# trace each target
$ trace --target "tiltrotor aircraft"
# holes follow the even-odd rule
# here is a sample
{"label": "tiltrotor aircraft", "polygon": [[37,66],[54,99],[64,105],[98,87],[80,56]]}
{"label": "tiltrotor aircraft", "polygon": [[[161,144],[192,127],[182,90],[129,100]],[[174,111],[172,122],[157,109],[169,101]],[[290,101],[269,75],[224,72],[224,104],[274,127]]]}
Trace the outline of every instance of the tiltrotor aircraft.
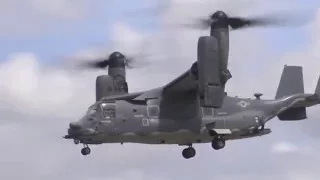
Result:
{"label": "tiltrotor aircraft", "polygon": [[264,129],[265,123],[276,116],[281,120],[298,120],[306,118],[306,108],[319,103],[320,87],[318,86],[315,94],[304,94],[301,67],[289,66],[285,67],[275,100],[260,100],[261,94],[256,94],[256,99],[251,100],[227,96],[225,92],[225,84],[232,77],[227,67],[229,48],[229,26],[235,29],[252,25],[264,24],[266,21],[242,19],[228,17],[223,11],[217,11],[206,21],[201,22],[211,28],[210,36],[200,37],[198,41],[197,61],[183,74],[164,86],[142,92],[128,93],[125,67],[131,61],[119,52],[112,53],[109,59],[88,64],[92,67],[101,68],[108,66],[108,75],[98,76],[96,80],[96,102],[90,106],[86,114],[78,121],[69,123],[68,133],[64,138],[73,139],[76,144],[81,143],[85,145],[81,152],[84,156],[90,154],[89,144],[118,143],[172,144],[189,146],[182,151],[183,158],[193,158],[196,152],[192,145],[196,143],[211,143],[213,148],[217,150],[224,148],[227,140],[255,137],[271,133],[270,129]]}

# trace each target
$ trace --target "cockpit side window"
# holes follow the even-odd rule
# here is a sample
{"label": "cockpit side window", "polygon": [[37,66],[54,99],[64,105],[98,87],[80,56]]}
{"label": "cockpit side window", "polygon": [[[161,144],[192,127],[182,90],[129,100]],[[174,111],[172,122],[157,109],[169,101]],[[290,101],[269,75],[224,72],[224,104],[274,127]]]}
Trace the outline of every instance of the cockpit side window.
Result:
{"label": "cockpit side window", "polygon": [[96,109],[89,109],[87,113],[88,116],[94,116],[97,111]]}
{"label": "cockpit side window", "polygon": [[116,107],[114,103],[101,103],[101,105],[100,105],[103,118],[107,119],[111,119],[116,117]]}
{"label": "cockpit side window", "polygon": [[89,117],[94,116],[95,116],[97,111],[96,106],[91,106],[90,108],[89,106],[87,113],[86,112],[87,116],[91,116]]}

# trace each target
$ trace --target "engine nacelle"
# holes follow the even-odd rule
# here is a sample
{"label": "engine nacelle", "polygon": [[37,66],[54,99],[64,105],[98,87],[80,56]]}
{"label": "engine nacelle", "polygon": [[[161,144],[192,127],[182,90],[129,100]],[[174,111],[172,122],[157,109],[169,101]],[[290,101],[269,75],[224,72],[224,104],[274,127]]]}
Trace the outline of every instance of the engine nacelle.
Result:
{"label": "engine nacelle", "polygon": [[96,78],[96,101],[100,100],[103,97],[114,95],[124,94],[128,93],[128,86],[126,81],[125,81],[120,77],[114,77],[107,75],[101,75]]}
{"label": "engine nacelle", "polygon": [[224,75],[221,70],[221,64],[219,54],[218,42],[216,38],[212,36],[206,36],[204,37],[200,37],[198,41],[198,50],[197,69],[199,84],[200,102],[201,106],[208,107],[219,108],[222,106],[225,95],[224,88],[226,82],[224,79]]}
{"label": "engine nacelle", "polygon": [[100,100],[103,97],[114,95],[127,94],[128,92],[128,86],[126,80],[126,68],[125,70],[126,63],[126,59],[124,55],[119,52],[115,51],[109,57],[108,75],[102,75],[97,77],[96,80],[96,101]]}
{"label": "engine nacelle", "polygon": [[100,100],[103,97],[111,95],[114,89],[113,80],[113,78],[111,76],[107,75],[101,75],[96,78],[96,101]]}

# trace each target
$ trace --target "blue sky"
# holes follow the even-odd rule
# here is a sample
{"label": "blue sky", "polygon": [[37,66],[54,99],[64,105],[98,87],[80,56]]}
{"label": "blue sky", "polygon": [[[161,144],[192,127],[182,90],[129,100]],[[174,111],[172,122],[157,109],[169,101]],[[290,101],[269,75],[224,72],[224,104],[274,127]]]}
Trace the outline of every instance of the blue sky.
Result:
{"label": "blue sky", "polygon": [[[304,47],[308,43],[309,37],[308,38],[305,32],[307,28],[301,27],[289,26],[291,27],[286,27],[276,28],[272,27],[264,29],[254,29],[262,35],[260,36],[265,36],[266,41],[273,51],[274,55],[280,55],[285,52],[290,51],[294,51]],[[304,16],[301,19],[307,20],[305,22],[313,19],[315,11],[318,9],[320,2],[316,0],[307,0],[303,1],[297,0],[292,0],[291,4],[298,4],[298,11],[297,8],[293,8],[289,13],[298,13]],[[291,5],[287,2],[288,6]]]}
{"label": "blue sky", "polygon": [[[47,62],[56,61],[56,58],[75,52],[80,49],[84,49],[93,45],[103,43],[108,43],[109,28],[116,22],[119,21],[127,23],[140,31],[147,32],[157,30],[156,21],[157,16],[152,16],[147,17],[141,16],[129,17],[122,14],[125,12],[129,12],[146,7],[155,6],[158,1],[154,0],[137,0],[133,1],[117,0],[113,0],[111,1],[97,1],[100,8],[91,16],[85,20],[78,23],[67,24],[65,23],[62,27],[59,23],[51,31],[37,35],[27,36],[24,38],[15,38],[11,36],[7,37],[0,37],[1,46],[0,53],[0,61],[6,60],[7,55],[16,52],[34,52],[42,61]],[[288,50],[297,49],[301,48],[305,44],[306,38],[304,34],[304,30],[295,28],[290,29],[284,28],[286,29],[277,29],[257,30],[257,32],[266,37],[275,54],[280,54]],[[320,4],[315,0],[310,0],[302,2],[300,7],[312,10],[308,13],[312,14],[316,8],[315,4]]]}
{"label": "blue sky", "polygon": [[[107,43],[109,38],[109,30],[115,22],[120,21],[124,22],[142,31],[148,31],[154,29],[156,26],[156,21],[153,20],[156,16],[145,18],[141,16],[130,17],[126,17],[122,14],[126,12],[131,12],[136,9],[140,9],[144,7],[154,6],[156,1],[140,0],[130,1],[120,0],[112,1],[98,1],[100,7],[97,11],[92,13],[93,15],[81,22],[69,24],[66,23],[56,24],[54,28],[47,32],[37,35],[32,35],[21,38],[22,37],[16,38],[11,36],[5,37],[0,37],[1,46],[0,53],[0,61],[5,59],[8,54],[19,52],[33,52],[44,61],[51,61],[58,56],[69,55],[77,50],[84,49],[93,45],[101,43]],[[144,19],[148,22],[143,22]]]}

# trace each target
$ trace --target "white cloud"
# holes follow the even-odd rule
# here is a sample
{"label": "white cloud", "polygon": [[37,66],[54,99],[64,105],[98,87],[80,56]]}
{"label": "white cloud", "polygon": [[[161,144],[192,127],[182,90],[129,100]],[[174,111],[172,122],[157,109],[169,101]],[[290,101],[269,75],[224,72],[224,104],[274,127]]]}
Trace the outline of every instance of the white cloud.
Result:
{"label": "white cloud", "polygon": [[295,145],[289,142],[283,142],[275,144],[274,144],[272,148],[272,152],[279,153],[287,153],[296,152],[298,149]]}
{"label": "white cloud", "polygon": [[60,29],[59,30],[63,29],[63,23],[68,22],[68,24],[78,22],[78,20],[82,20],[88,15],[92,15],[97,11],[91,11],[90,8],[95,8],[100,11],[98,3],[93,3],[87,0],[39,0],[2,0],[0,3],[0,24],[1,28],[0,32],[0,36],[21,36],[40,33],[50,30],[55,29],[55,30]]}
{"label": "white cloud", "polygon": [[[296,153],[302,148],[295,148],[296,144],[280,144],[275,147],[276,151],[292,153],[270,153],[269,151],[274,142],[281,142],[282,133],[287,136],[296,136],[296,141],[303,141],[298,133],[305,133],[296,130],[294,126],[284,125],[284,128],[277,125],[270,127],[275,130],[271,135],[260,138],[228,142],[227,147],[221,151],[213,151],[209,144],[195,146],[197,150],[196,159],[186,160],[181,157],[181,147],[175,146],[155,146],[126,144],[122,146],[115,144],[92,146],[92,155],[85,157],[80,156],[80,146],[76,146],[62,138],[67,127],[67,123],[80,117],[94,100],[94,89],[95,77],[103,72],[68,72],[63,69],[43,66],[37,56],[32,53],[19,53],[8,57],[5,63],[0,64],[0,134],[2,147],[0,157],[0,164],[1,170],[0,179],[17,179],[22,177],[30,179],[103,179],[150,179],[156,177],[160,179],[193,179],[197,178],[208,179],[212,178],[229,180],[238,179],[294,179],[299,175],[305,178],[315,176],[318,169],[312,168],[319,165],[318,159],[313,152],[303,156]],[[198,36],[208,32],[189,30],[183,30],[165,26],[165,31],[155,34],[156,38],[148,39],[125,24],[119,23],[114,26],[114,39],[117,48],[129,51],[133,48],[140,49],[141,43],[147,41],[148,45],[144,50],[157,55],[156,59],[157,63],[153,64],[144,69],[134,69],[128,71],[129,91],[141,90],[162,85],[190,67],[196,56],[196,45]],[[291,62],[292,58],[286,59],[286,57],[310,57],[308,61],[295,60],[299,65],[303,65],[310,75],[318,74],[316,66],[307,64],[318,63],[316,58],[318,54],[315,50],[320,44],[315,40],[310,46],[293,56],[291,52],[273,67],[276,75],[267,77],[264,81],[260,80],[260,71],[254,71],[248,64],[254,62],[258,59],[269,59],[260,55],[272,51],[264,43],[264,38],[255,29],[231,33],[231,51],[230,64],[234,77],[228,86],[229,91],[252,96],[253,87],[266,91],[277,88],[273,78],[278,80],[284,63]],[[171,5],[164,19],[180,14],[175,21],[182,20],[191,12],[195,15],[207,15],[200,9],[184,6],[191,11],[185,10],[178,5]],[[206,1],[208,7],[219,7],[214,3]],[[243,83],[251,80],[256,83],[249,84],[244,87]],[[318,146],[316,141],[310,141],[314,147]],[[260,69],[270,74],[271,69]],[[313,27],[317,27],[318,22],[316,21]]]}
{"label": "white cloud", "polygon": [[[78,79],[77,75],[67,72],[62,69],[55,69],[45,68],[40,65],[38,59],[31,53],[18,53],[8,58],[8,61],[0,65],[0,74],[1,100],[6,104],[0,104],[0,107],[6,106],[10,104],[11,108],[15,108],[24,113],[33,115],[37,114],[40,115],[56,114],[58,117],[67,113],[58,114],[65,109],[68,109],[72,115],[72,109],[77,108],[71,105],[77,103],[77,107],[81,106],[81,102],[88,102],[91,97],[93,101],[95,96],[86,95],[81,100],[77,100],[76,96],[82,92],[78,89],[82,87],[80,79]],[[87,83],[85,86],[88,92],[93,91],[93,85],[86,87]],[[83,76],[82,80],[89,80],[90,74]]]}

